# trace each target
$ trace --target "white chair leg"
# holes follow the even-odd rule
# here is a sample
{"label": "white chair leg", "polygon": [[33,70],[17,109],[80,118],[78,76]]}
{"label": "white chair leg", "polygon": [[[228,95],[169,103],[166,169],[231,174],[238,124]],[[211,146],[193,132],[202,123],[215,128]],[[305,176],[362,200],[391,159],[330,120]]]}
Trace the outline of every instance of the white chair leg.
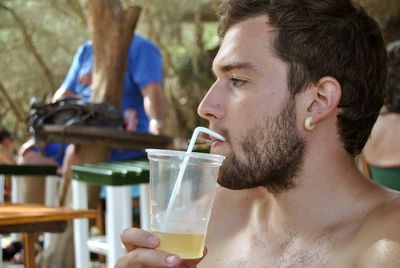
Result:
{"label": "white chair leg", "polygon": [[124,252],[120,238],[121,231],[127,228],[132,226],[132,211],[131,190],[131,186],[130,185],[126,186],[106,186],[106,230],[107,242],[109,246],[109,250],[107,256],[107,268],[113,268],[116,262],[119,257],[123,256]]}
{"label": "white chair leg", "polygon": [[[57,206],[57,203],[58,183],[61,177],[57,176],[46,176],[45,185],[45,205],[48,206]],[[49,244],[50,246],[51,234],[46,232],[45,231],[43,241],[43,245],[44,249],[48,249]]]}
{"label": "white chair leg", "polygon": [[[90,257],[87,242],[89,238],[89,228],[88,219],[78,219],[73,221],[74,233],[74,239],[75,261],[75,268],[85,268],[89,267],[90,261]],[[72,179],[72,187],[73,209],[87,209],[88,207],[87,188],[86,184]]]}
{"label": "white chair leg", "polygon": [[4,194],[5,180],[4,175],[0,175],[0,189],[1,187],[0,192],[0,204],[3,203],[4,203],[4,196],[5,192]]}
{"label": "white chair leg", "polygon": [[59,176],[46,176],[45,187],[45,205],[48,206],[55,206],[57,205],[57,201],[58,185],[60,178]]}
{"label": "white chair leg", "polygon": [[149,184],[145,183],[147,184],[140,184],[140,221],[141,229],[146,230],[150,230],[150,201],[149,188]]}
{"label": "white chair leg", "polygon": [[[18,189],[18,185],[17,180],[20,179],[15,176],[12,176],[11,179],[11,203],[20,203],[21,201],[21,196]],[[10,236],[11,241],[21,241],[22,239],[22,235],[17,233],[11,233]]]}
{"label": "white chair leg", "polygon": [[19,195],[17,179],[15,176],[12,176],[11,179],[11,203],[19,203],[21,199],[20,200]]}

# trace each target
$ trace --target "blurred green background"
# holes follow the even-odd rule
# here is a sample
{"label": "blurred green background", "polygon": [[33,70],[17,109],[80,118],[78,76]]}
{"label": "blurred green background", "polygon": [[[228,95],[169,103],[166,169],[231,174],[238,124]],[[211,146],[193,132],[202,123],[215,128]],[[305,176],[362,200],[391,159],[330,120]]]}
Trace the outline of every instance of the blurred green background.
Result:
{"label": "blurred green background", "polygon": [[[25,140],[28,135],[26,121],[29,109],[30,102],[34,97],[38,100],[49,101],[50,97],[59,87],[68,69],[75,51],[82,42],[90,38],[85,17],[85,0],[0,0],[0,124],[13,132],[19,142]],[[168,134],[185,139],[190,136],[195,126],[207,124],[198,117],[196,112],[197,106],[214,80],[210,70],[212,60],[218,48],[217,25],[215,14],[219,0],[120,0],[124,7],[131,5],[139,5],[143,7],[136,31],[154,41],[161,49],[163,54],[165,78],[164,91],[168,105],[167,122]],[[400,38],[400,0],[359,0],[374,16],[383,28],[388,42]]]}

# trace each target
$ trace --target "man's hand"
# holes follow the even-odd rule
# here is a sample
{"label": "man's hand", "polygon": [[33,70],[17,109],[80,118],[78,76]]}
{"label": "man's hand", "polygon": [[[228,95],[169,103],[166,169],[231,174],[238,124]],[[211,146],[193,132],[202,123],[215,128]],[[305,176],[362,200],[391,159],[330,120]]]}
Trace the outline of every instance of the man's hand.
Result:
{"label": "man's hand", "polygon": [[164,134],[165,124],[164,126],[164,121],[162,120],[155,119],[151,119],[149,123],[149,132],[152,134],[156,135],[160,135]]}
{"label": "man's hand", "polygon": [[135,228],[130,228],[123,231],[121,235],[121,239],[126,249],[127,254],[118,260],[115,266],[117,268],[131,268],[154,267],[164,267],[187,268],[193,268],[204,258],[206,251],[204,253],[203,257],[198,259],[184,260],[173,254],[157,250],[156,250],[161,240],[155,235],[150,232]]}

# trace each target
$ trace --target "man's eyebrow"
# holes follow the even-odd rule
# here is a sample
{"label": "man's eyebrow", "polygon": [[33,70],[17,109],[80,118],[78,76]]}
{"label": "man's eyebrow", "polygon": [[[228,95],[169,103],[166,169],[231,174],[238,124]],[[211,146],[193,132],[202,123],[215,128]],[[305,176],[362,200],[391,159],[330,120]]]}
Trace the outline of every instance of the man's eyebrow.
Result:
{"label": "man's eyebrow", "polygon": [[221,71],[224,72],[228,72],[232,70],[239,70],[237,69],[246,70],[254,70],[256,69],[254,65],[248,62],[234,62],[234,63],[223,65],[220,68]]}

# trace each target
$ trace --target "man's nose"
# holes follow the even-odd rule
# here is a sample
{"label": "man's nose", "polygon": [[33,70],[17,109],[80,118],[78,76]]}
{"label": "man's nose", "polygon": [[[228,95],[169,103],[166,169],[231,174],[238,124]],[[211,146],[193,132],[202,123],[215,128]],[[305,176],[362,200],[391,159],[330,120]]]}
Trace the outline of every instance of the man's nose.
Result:
{"label": "man's nose", "polygon": [[216,81],[209,90],[199,105],[197,111],[199,115],[200,116],[205,119],[209,120],[209,121],[217,119],[218,120],[223,118],[224,114],[223,106],[222,105],[221,92],[221,88],[219,88],[219,85],[217,81]]}

